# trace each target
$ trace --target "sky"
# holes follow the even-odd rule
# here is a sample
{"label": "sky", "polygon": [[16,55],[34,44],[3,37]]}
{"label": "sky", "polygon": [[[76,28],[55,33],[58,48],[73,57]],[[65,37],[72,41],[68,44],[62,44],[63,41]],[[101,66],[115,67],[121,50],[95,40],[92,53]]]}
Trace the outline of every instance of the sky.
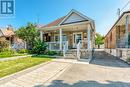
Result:
{"label": "sky", "polygon": [[[122,8],[129,0],[15,0],[15,17],[13,18],[0,18],[0,27],[6,27],[7,25],[11,25],[16,29],[20,28],[21,26],[25,26],[28,22],[37,23],[39,18],[39,24],[43,24],[44,25],[49,23],[55,20],[56,19],[61,17],[67,15],[70,10],[71,12],[71,9],[74,9],[95,20],[96,32],[101,33],[99,34],[105,35],[110,29],[117,19],[118,18],[117,14],[117,10],[118,8]],[[130,3],[129,5],[122,11],[129,10],[130,6]]]}

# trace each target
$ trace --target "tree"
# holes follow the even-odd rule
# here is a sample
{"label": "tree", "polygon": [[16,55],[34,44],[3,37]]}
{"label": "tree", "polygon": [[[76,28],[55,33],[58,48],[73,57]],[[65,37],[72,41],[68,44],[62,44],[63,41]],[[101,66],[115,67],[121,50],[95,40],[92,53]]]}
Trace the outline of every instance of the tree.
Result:
{"label": "tree", "polygon": [[25,42],[26,40],[27,48],[28,49],[32,49],[34,45],[34,40],[39,37],[39,33],[37,29],[36,30],[36,25],[32,23],[28,23],[27,26],[25,26],[20,28],[15,32],[17,37],[18,37],[24,40]]}
{"label": "tree", "polygon": [[1,38],[0,39],[0,51],[2,51],[4,49],[9,48],[9,41],[8,41],[4,38],[5,39]]}
{"label": "tree", "polygon": [[97,33],[96,36],[95,44],[99,46],[97,47],[100,48],[100,45],[104,44],[104,38],[101,34]]}

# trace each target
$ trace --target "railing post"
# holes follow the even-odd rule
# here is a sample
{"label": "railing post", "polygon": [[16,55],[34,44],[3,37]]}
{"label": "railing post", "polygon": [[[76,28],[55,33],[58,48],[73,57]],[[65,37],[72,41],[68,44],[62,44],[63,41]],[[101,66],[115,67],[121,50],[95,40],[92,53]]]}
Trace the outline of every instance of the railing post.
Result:
{"label": "railing post", "polygon": [[77,45],[77,60],[81,59],[80,58],[80,41]]}
{"label": "railing post", "polygon": [[60,27],[60,33],[59,31],[60,35],[60,51],[62,51],[62,29]]}
{"label": "railing post", "polygon": [[65,58],[66,54],[65,56],[66,50],[66,44],[63,44],[63,55]]}

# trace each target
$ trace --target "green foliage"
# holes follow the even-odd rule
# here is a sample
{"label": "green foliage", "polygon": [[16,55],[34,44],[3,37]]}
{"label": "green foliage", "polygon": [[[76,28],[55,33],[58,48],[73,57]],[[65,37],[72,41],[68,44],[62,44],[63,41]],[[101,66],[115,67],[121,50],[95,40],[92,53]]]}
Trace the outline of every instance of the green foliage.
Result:
{"label": "green foliage", "polygon": [[29,49],[33,48],[34,44],[34,40],[39,37],[39,33],[40,34],[36,28],[36,25],[31,23],[28,23],[27,26],[19,28],[16,32],[16,36],[26,41],[27,43],[27,48]]}
{"label": "green foliage", "polygon": [[97,33],[96,36],[95,44],[99,46],[100,45],[104,44],[104,37],[100,34]]}
{"label": "green foliage", "polygon": [[52,55],[57,55],[62,56],[62,52],[58,51],[52,51],[48,50],[48,52],[47,50],[45,54],[47,55],[54,56]]}
{"label": "green foliage", "polygon": [[59,53],[55,51],[47,51],[47,53],[45,54],[50,55],[57,55]]}
{"label": "green foliage", "polygon": [[47,44],[43,41],[42,41],[39,39],[35,39],[34,42],[34,46],[32,50],[32,53],[40,55],[38,54],[44,54],[46,52],[47,48]]}
{"label": "green foliage", "polygon": [[19,53],[23,53],[21,54],[28,53],[28,50],[26,49],[21,49],[17,52]]}
{"label": "green foliage", "polygon": [[127,61],[130,62],[130,58],[128,58]]}
{"label": "green foliage", "polygon": [[8,50],[10,49],[3,49],[0,53],[0,58],[13,57],[16,53],[16,51],[14,50],[10,50],[12,49]]}
{"label": "green foliage", "polygon": [[4,39],[0,39],[0,51],[4,49],[5,48],[9,48],[9,41],[8,41]]}

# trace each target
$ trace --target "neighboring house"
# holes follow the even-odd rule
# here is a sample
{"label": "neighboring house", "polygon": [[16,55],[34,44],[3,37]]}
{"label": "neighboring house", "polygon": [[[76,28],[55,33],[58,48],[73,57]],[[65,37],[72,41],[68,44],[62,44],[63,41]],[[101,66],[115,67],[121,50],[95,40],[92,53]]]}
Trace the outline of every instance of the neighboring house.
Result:
{"label": "neighboring house", "polygon": [[130,57],[130,48],[129,50],[130,46],[130,32],[129,34],[130,30],[130,11],[125,11],[127,12],[123,12],[123,13],[112,27],[108,33],[106,34],[105,39],[105,48],[106,52],[107,52],[124,60],[125,60]]}
{"label": "neighboring house", "polygon": [[47,42],[48,42],[48,49],[51,50],[56,50],[61,51],[65,49],[76,49],[78,44],[79,43],[80,43],[80,47],[83,49],[87,49],[91,50],[94,46],[95,36],[95,27],[94,20],[93,20],[90,18],[86,16],[75,10],[71,10],[67,15],[60,18],[54,21],[53,22],[46,25],[41,28],[40,31],[41,40],[43,40]]}
{"label": "neighboring house", "polygon": [[12,27],[10,26],[8,26],[7,29],[5,29],[1,28],[0,31],[0,37],[1,39],[5,39],[11,43],[9,44],[13,44],[14,42],[14,40],[15,34]]}
{"label": "neighboring house", "polygon": [[0,39],[4,39],[8,41],[9,41],[10,45],[10,47],[15,49],[18,50],[24,48],[25,48],[25,42],[23,40],[16,37],[12,26],[8,26],[6,29],[2,28],[0,30]]}

